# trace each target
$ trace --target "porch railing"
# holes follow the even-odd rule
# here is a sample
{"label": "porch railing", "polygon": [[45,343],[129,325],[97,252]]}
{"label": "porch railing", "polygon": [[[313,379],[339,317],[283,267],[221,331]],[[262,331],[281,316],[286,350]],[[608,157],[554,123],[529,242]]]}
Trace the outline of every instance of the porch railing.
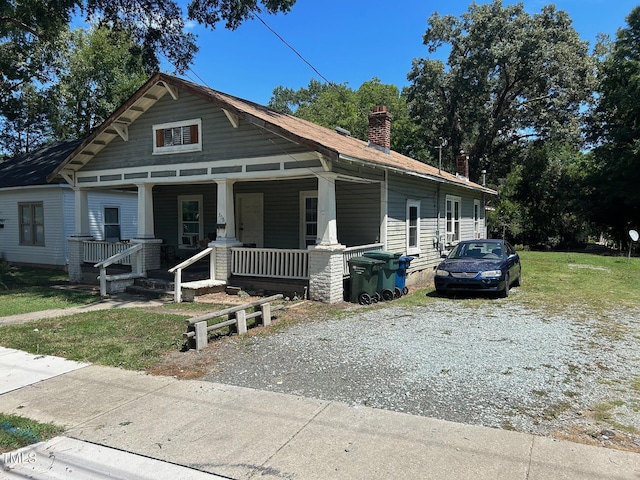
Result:
{"label": "porch railing", "polygon": [[352,257],[362,256],[363,253],[370,251],[378,251],[383,250],[385,244],[379,243],[374,243],[376,244],[360,245],[351,247],[347,247],[344,252],[343,259],[343,276],[349,276],[350,274],[348,262]]}
{"label": "porch railing", "polygon": [[208,256],[210,265],[209,280],[213,281],[215,278],[215,253],[214,248],[209,247],[168,270],[169,272],[174,274],[174,302],[179,304],[182,300],[182,271],[186,268],[200,260]]}
{"label": "porch railing", "polygon": [[[95,264],[103,261],[113,256],[123,252],[132,246],[130,242],[118,242],[96,241],[85,241],[83,244],[84,256],[83,261],[87,263]],[[131,255],[127,255],[119,259],[116,263],[124,265],[131,265]]]}
{"label": "porch railing", "polygon": [[[107,281],[128,280],[132,280],[136,278],[141,278],[146,276],[146,273],[142,272],[142,258],[139,252],[144,248],[142,244],[127,244],[126,244],[128,248],[109,257],[95,264],[94,267],[100,269],[100,274],[99,278],[100,284],[100,293],[102,297],[107,296]],[[114,275],[107,275],[107,267],[114,264],[119,263],[125,258],[131,259],[131,256],[135,256],[136,262],[133,269],[134,271],[129,273]]]}
{"label": "porch railing", "polygon": [[278,278],[299,279],[305,280],[309,279],[309,254],[307,250],[284,249],[246,248],[232,248],[232,260],[231,271],[232,275]]}

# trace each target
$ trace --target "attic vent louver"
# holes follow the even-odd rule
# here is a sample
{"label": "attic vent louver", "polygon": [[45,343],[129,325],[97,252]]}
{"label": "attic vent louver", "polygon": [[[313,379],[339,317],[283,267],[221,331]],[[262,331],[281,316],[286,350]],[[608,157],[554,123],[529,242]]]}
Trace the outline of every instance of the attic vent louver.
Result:
{"label": "attic vent louver", "polygon": [[340,134],[344,136],[351,136],[351,132],[349,130],[339,127],[335,127],[335,131]]}

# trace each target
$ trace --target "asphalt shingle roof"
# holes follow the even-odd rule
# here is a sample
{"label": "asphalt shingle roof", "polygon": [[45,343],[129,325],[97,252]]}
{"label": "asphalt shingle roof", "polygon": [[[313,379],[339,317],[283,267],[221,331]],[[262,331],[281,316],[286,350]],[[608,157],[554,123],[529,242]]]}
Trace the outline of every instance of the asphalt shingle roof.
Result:
{"label": "asphalt shingle roof", "polygon": [[76,147],[80,144],[81,140],[67,140],[49,144],[32,152],[16,156],[6,160],[0,163],[0,188],[41,185],[47,185],[47,176],[55,170]]}

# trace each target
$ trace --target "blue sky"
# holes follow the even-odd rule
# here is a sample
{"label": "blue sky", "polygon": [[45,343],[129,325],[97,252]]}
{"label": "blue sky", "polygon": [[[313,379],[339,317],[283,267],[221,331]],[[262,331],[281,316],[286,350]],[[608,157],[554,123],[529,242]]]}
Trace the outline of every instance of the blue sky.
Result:
{"label": "blue sky", "polygon": [[[407,84],[406,75],[411,70],[412,59],[426,57],[428,53],[422,41],[428,18],[432,13],[459,15],[467,11],[470,0],[397,0],[393,2],[377,0],[298,0],[288,15],[262,15],[263,19],[325,77],[334,83],[346,83],[355,90],[365,81],[377,77],[384,83],[394,84],[401,88]],[[220,26],[213,31],[195,25],[192,30],[198,36],[199,52],[190,72],[185,76],[198,83],[203,83],[212,88],[262,104],[268,103],[274,88],[280,85],[295,89],[307,86],[311,78],[322,79],[258,20],[249,20],[234,31],[229,31]],[[569,14],[580,37],[594,45],[597,33],[607,33],[614,39],[617,29],[626,26],[625,18],[637,4],[637,0],[558,0],[554,2],[538,0],[524,0],[525,8],[529,13],[537,13],[544,5],[552,3]],[[504,4],[517,3],[505,0]],[[489,3],[482,0],[475,3]]]}

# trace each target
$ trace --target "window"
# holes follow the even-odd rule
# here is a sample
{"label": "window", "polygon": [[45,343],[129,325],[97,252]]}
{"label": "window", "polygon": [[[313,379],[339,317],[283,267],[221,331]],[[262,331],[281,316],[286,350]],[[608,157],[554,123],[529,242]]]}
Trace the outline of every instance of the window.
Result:
{"label": "window", "polygon": [[32,203],[18,203],[19,213],[20,241],[20,245],[29,245],[44,246],[44,214],[42,201]]}
{"label": "window", "polygon": [[202,150],[201,132],[201,119],[194,119],[185,121],[154,125],[153,128],[154,141],[153,146],[153,154],[160,154],[190,152]]}
{"label": "window", "polygon": [[407,200],[406,213],[406,246],[407,254],[420,254],[420,201],[414,200]]}
{"label": "window", "polygon": [[474,200],[474,238],[477,239],[481,238],[482,234],[480,231],[480,201],[478,200]]}
{"label": "window", "polygon": [[318,224],[317,220],[318,216],[318,196],[317,191],[302,191],[300,194],[301,230],[300,239],[301,248],[305,249],[311,245],[316,245],[318,234]]}
{"label": "window", "polygon": [[461,206],[460,208],[461,201],[460,197],[457,197],[446,195],[446,225],[447,243],[452,243],[460,240],[460,226]]}
{"label": "window", "polygon": [[110,242],[119,242],[121,238],[120,227],[120,222],[119,207],[110,207],[104,206],[104,237],[105,241]]}
{"label": "window", "polygon": [[195,196],[178,196],[179,221],[178,244],[180,248],[197,248],[199,242],[202,238],[203,225],[202,222],[202,195]]}

